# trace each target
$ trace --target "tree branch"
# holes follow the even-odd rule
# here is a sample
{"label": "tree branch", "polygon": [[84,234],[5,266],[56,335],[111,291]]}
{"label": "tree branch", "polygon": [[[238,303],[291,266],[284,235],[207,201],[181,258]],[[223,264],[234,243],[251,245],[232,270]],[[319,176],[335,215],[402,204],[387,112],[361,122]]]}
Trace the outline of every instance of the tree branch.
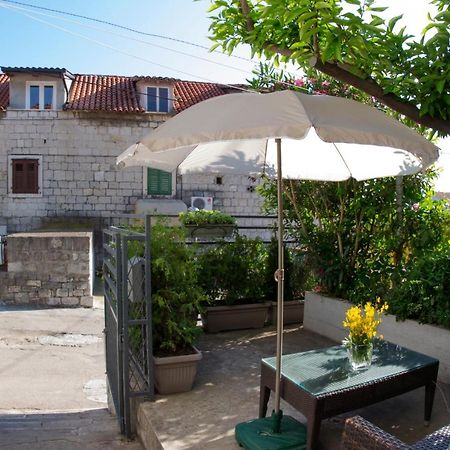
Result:
{"label": "tree branch", "polygon": [[252,32],[254,29],[254,22],[250,16],[250,8],[248,3],[247,0],[240,0],[240,5],[241,11],[246,22],[246,28],[248,32]]}
{"label": "tree branch", "polygon": [[[428,114],[420,116],[420,111],[414,104],[404,101],[393,93],[384,94],[383,90],[373,79],[367,78],[363,79],[334,63],[327,62],[323,63],[318,59],[314,58],[315,60],[313,67],[319,71],[340,81],[351,85],[376,98],[382,103],[388,107],[411,119],[417,123],[424,126],[450,135],[450,120],[433,117]],[[247,0],[239,0],[241,10],[246,26],[247,32],[253,32],[255,27],[254,22],[250,16],[250,7]],[[292,50],[284,48],[270,42],[266,42],[263,46],[266,50],[289,57],[293,54]]]}
{"label": "tree branch", "polygon": [[382,88],[373,80],[369,78],[363,79],[332,63],[317,61],[314,66],[314,68],[340,81],[351,85],[375,97],[383,104],[418,123],[422,125],[450,135],[450,121],[437,118],[428,115],[420,116],[420,110],[413,104],[404,101],[392,93],[384,94]]}

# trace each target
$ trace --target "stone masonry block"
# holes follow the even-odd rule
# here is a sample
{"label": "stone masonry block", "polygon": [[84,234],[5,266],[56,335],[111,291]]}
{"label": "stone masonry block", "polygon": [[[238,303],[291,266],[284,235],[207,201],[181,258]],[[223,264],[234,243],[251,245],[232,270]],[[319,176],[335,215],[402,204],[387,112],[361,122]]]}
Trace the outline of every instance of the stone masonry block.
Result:
{"label": "stone masonry block", "polygon": [[63,297],[61,300],[62,305],[69,306],[74,306],[79,305],[80,301],[80,299],[76,297]]}
{"label": "stone masonry block", "polygon": [[61,305],[61,300],[60,298],[50,297],[52,298],[48,298],[45,303],[49,306],[54,306]]}
{"label": "stone masonry block", "polygon": [[11,293],[19,293],[21,290],[20,286],[9,286],[8,288],[8,292]]}
{"label": "stone masonry block", "polygon": [[80,306],[87,307],[92,307],[93,305],[93,297],[91,296],[83,296],[85,297],[81,297],[80,302]]}
{"label": "stone masonry block", "polygon": [[67,297],[69,294],[69,290],[67,289],[61,289],[61,288],[56,290],[56,296],[59,297]]}

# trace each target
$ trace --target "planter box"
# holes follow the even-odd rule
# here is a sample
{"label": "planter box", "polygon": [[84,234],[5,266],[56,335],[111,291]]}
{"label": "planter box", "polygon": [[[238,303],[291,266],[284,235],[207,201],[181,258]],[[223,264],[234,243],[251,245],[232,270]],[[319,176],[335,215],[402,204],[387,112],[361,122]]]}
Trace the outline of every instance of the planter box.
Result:
{"label": "planter box", "polygon": [[[284,302],[283,321],[283,325],[302,323],[304,314],[304,300],[293,300],[291,301]],[[276,325],[277,321],[277,302],[271,302],[271,306],[269,310],[268,321],[269,325]]]}
{"label": "planter box", "polygon": [[[448,349],[450,340],[450,330],[438,326],[423,324],[410,320],[397,321],[393,315],[387,315],[383,319],[378,332],[387,340],[391,342],[438,359],[440,360],[438,379],[445,383],[450,384],[450,353]],[[343,300],[308,292],[305,299],[304,328],[322,335],[339,342],[347,336],[348,331],[344,329],[342,323],[345,317],[346,310],[352,305],[348,302]]]}
{"label": "planter box", "polygon": [[190,237],[195,238],[219,238],[228,237],[232,235],[234,230],[236,229],[236,225],[232,224],[212,224],[208,225],[183,225],[188,231]]}
{"label": "planter box", "polygon": [[159,394],[169,394],[185,392],[191,390],[196,376],[198,363],[202,358],[202,353],[195,348],[194,347],[195,353],[187,355],[164,357],[154,357],[155,385],[156,389]]}
{"label": "planter box", "polygon": [[226,306],[221,306],[207,307],[205,312],[201,316],[204,329],[208,332],[214,332],[234,330],[254,328],[262,328],[265,323],[271,302]]}

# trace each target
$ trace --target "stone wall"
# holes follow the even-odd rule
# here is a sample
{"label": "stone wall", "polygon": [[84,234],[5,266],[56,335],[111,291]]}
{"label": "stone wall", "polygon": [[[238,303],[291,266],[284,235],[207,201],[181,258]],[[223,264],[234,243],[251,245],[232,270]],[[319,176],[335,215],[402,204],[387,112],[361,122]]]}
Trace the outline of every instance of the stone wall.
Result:
{"label": "stone wall", "polygon": [[[97,230],[111,223],[110,216],[134,213],[137,200],[144,197],[144,168],[138,167],[121,169],[116,166],[116,158],[123,150],[171,116],[164,114],[146,114],[52,111],[9,110],[0,114],[0,225],[7,225],[9,233],[29,231],[55,224],[52,228],[65,230],[71,223],[84,225]],[[260,213],[261,198],[254,190],[259,181],[245,176],[223,175],[221,184],[216,183],[218,174],[204,175],[184,175],[177,178],[175,198],[181,199],[190,207],[191,196],[214,195],[214,208],[235,215],[256,215]],[[41,194],[27,197],[12,195],[8,189],[8,155],[35,155],[41,157],[42,175]],[[267,224],[267,219],[241,221],[242,226]]]}
{"label": "stone wall", "polygon": [[93,241],[92,233],[86,232],[55,232],[53,233],[29,233],[15,234],[8,236],[8,272],[0,272],[0,300],[8,303],[23,304],[40,304],[52,306],[81,306],[90,307],[93,303],[92,295],[93,277],[93,253],[92,249]]}
{"label": "stone wall", "polygon": [[[26,231],[35,229],[55,218],[68,217],[100,218],[122,213],[133,213],[135,201],[143,196],[143,171],[141,167],[122,169],[116,168],[115,159],[124,149],[160,123],[162,119],[151,115],[76,113],[65,111],[32,111],[8,110],[5,116],[0,119],[0,148],[0,221],[7,225],[9,232]],[[9,192],[8,187],[8,155],[34,155],[42,157],[42,178],[41,195],[22,198]]]}

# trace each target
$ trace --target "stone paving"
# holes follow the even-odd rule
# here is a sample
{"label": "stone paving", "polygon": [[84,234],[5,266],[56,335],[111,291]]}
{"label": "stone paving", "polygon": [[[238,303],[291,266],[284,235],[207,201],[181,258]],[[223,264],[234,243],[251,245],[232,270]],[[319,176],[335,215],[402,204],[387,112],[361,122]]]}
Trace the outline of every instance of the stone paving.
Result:
{"label": "stone paving", "polygon": [[129,450],[143,449],[138,442],[127,442],[120,436],[116,419],[106,409],[105,363],[103,338],[104,312],[100,309],[58,309],[0,306],[0,448],[10,450],[88,450],[125,448]]}
{"label": "stone paving", "polygon": [[[198,346],[203,355],[194,389],[190,392],[176,395],[158,396],[154,403],[148,402],[141,405],[140,417],[143,423],[143,428],[152,429],[161,443],[163,448],[169,450],[194,449],[199,450],[239,450],[234,438],[234,428],[237,423],[258,417],[260,358],[274,355],[276,343],[274,327],[261,329],[202,335]],[[369,407],[323,421],[320,438],[320,450],[339,450],[345,418],[359,414],[408,443],[414,442],[435,430],[450,423],[450,410],[446,402],[450,402],[450,385],[438,384],[432,418],[429,426],[425,428],[423,419],[424,403],[424,388],[379,403]],[[305,331],[301,327],[289,326],[285,333],[284,353],[291,353],[334,345],[331,341],[317,334]],[[304,422],[304,417],[286,403],[282,402],[284,412]],[[269,412],[273,407],[273,403],[269,402]],[[154,436],[149,436],[149,440],[154,440]]]}

